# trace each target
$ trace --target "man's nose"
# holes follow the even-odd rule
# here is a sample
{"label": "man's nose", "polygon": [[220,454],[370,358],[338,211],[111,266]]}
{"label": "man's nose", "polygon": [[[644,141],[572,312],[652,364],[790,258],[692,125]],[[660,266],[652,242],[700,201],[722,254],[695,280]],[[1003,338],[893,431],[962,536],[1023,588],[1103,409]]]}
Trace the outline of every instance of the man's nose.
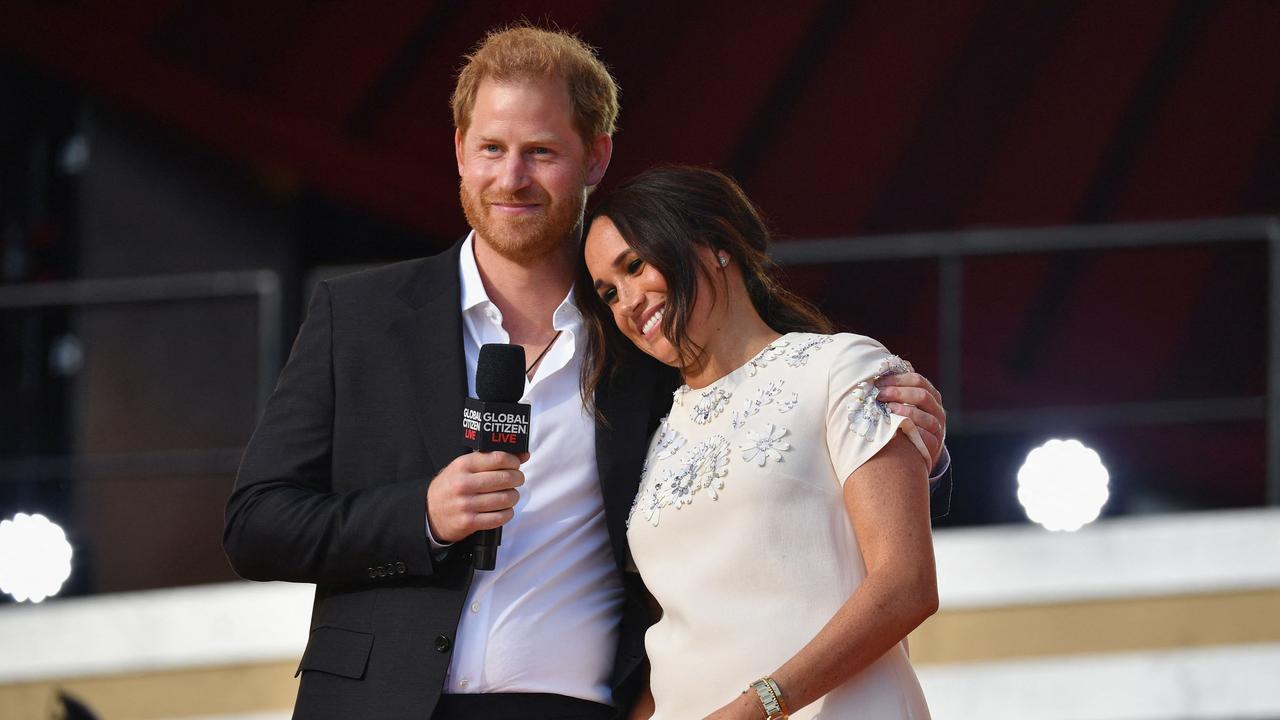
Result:
{"label": "man's nose", "polygon": [[501,191],[509,194],[513,194],[526,187],[529,183],[529,178],[527,162],[523,155],[519,153],[511,153],[503,159],[498,178],[498,186]]}

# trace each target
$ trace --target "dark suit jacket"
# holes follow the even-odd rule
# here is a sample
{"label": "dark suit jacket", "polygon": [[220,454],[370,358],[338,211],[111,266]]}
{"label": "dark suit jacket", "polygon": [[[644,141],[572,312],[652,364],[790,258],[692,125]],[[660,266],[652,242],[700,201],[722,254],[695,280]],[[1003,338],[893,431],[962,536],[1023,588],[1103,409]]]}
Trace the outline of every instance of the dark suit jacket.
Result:
{"label": "dark suit jacket", "polygon": [[[439,697],[472,573],[468,552],[454,548],[442,562],[433,561],[425,533],[425,497],[430,479],[463,452],[460,421],[466,386],[460,310],[459,244],[442,254],[322,282],[264,415],[246,451],[227,510],[224,545],[235,571],[247,579],[316,583],[310,637],[299,670],[302,675],[295,716],[303,718],[428,718]],[[637,352],[617,385],[602,387],[595,400],[610,422],[597,428],[597,460],[609,532],[620,573],[626,559],[625,520],[636,490],[649,435],[668,408],[675,375]],[[628,705],[638,683],[646,622],[640,582],[625,572],[628,593],[612,684],[619,707]]]}

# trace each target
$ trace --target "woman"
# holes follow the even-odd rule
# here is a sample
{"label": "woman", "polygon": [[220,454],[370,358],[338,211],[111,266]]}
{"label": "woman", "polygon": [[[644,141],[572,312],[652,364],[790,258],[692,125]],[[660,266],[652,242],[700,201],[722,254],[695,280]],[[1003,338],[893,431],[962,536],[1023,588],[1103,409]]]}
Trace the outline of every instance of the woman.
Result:
{"label": "woman", "polygon": [[830,325],[815,309],[773,283],[766,272],[768,232],[753,205],[730,179],[711,170],[671,167],[648,171],[622,185],[597,208],[583,245],[584,268],[576,292],[590,335],[583,375],[584,398],[618,365],[624,340],[680,371],[685,381],[652,441],[627,532],[632,556],[662,613],[645,637],[651,665],[650,690],[632,716],[668,720],[711,718],[928,718],[928,710],[906,654],[905,636],[937,609],[937,594],[928,515],[927,452],[910,420],[890,413],[876,398],[876,377],[908,368],[871,338],[830,332]]}

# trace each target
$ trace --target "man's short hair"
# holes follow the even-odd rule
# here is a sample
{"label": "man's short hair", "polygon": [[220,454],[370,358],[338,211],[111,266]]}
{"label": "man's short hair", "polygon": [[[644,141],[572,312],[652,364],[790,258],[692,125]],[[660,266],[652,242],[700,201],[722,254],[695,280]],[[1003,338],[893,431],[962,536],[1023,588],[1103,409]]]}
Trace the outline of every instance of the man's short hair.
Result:
{"label": "man's short hair", "polygon": [[601,134],[613,135],[619,110],[618,85],[592,48],[577,37],[566,32],[545,30],[525,24],[490,31],[470,55],[460,71],[451,102],[455,126],[465,134],[469,126],[479,86],[487,76],[501,82],[557,77],[565,80],[569,93],[575,127],[588,146]]}

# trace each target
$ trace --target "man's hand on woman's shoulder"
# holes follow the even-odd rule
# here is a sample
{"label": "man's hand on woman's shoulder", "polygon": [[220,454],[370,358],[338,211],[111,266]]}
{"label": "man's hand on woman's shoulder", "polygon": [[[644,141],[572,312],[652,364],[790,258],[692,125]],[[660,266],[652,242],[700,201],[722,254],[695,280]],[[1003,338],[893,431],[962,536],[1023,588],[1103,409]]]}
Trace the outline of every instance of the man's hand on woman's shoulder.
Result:
{"label": "man's hand on woman's shoulder", "polygon": [[918,373],[910,372],[883,376],[876,383],[880,390],[878,400],[887,404],[891,412],[911,419],[917,427],[926,448],[929,452],[933,468],[937,465],[945,441],[946,413],[940,393],[926,377]]}

